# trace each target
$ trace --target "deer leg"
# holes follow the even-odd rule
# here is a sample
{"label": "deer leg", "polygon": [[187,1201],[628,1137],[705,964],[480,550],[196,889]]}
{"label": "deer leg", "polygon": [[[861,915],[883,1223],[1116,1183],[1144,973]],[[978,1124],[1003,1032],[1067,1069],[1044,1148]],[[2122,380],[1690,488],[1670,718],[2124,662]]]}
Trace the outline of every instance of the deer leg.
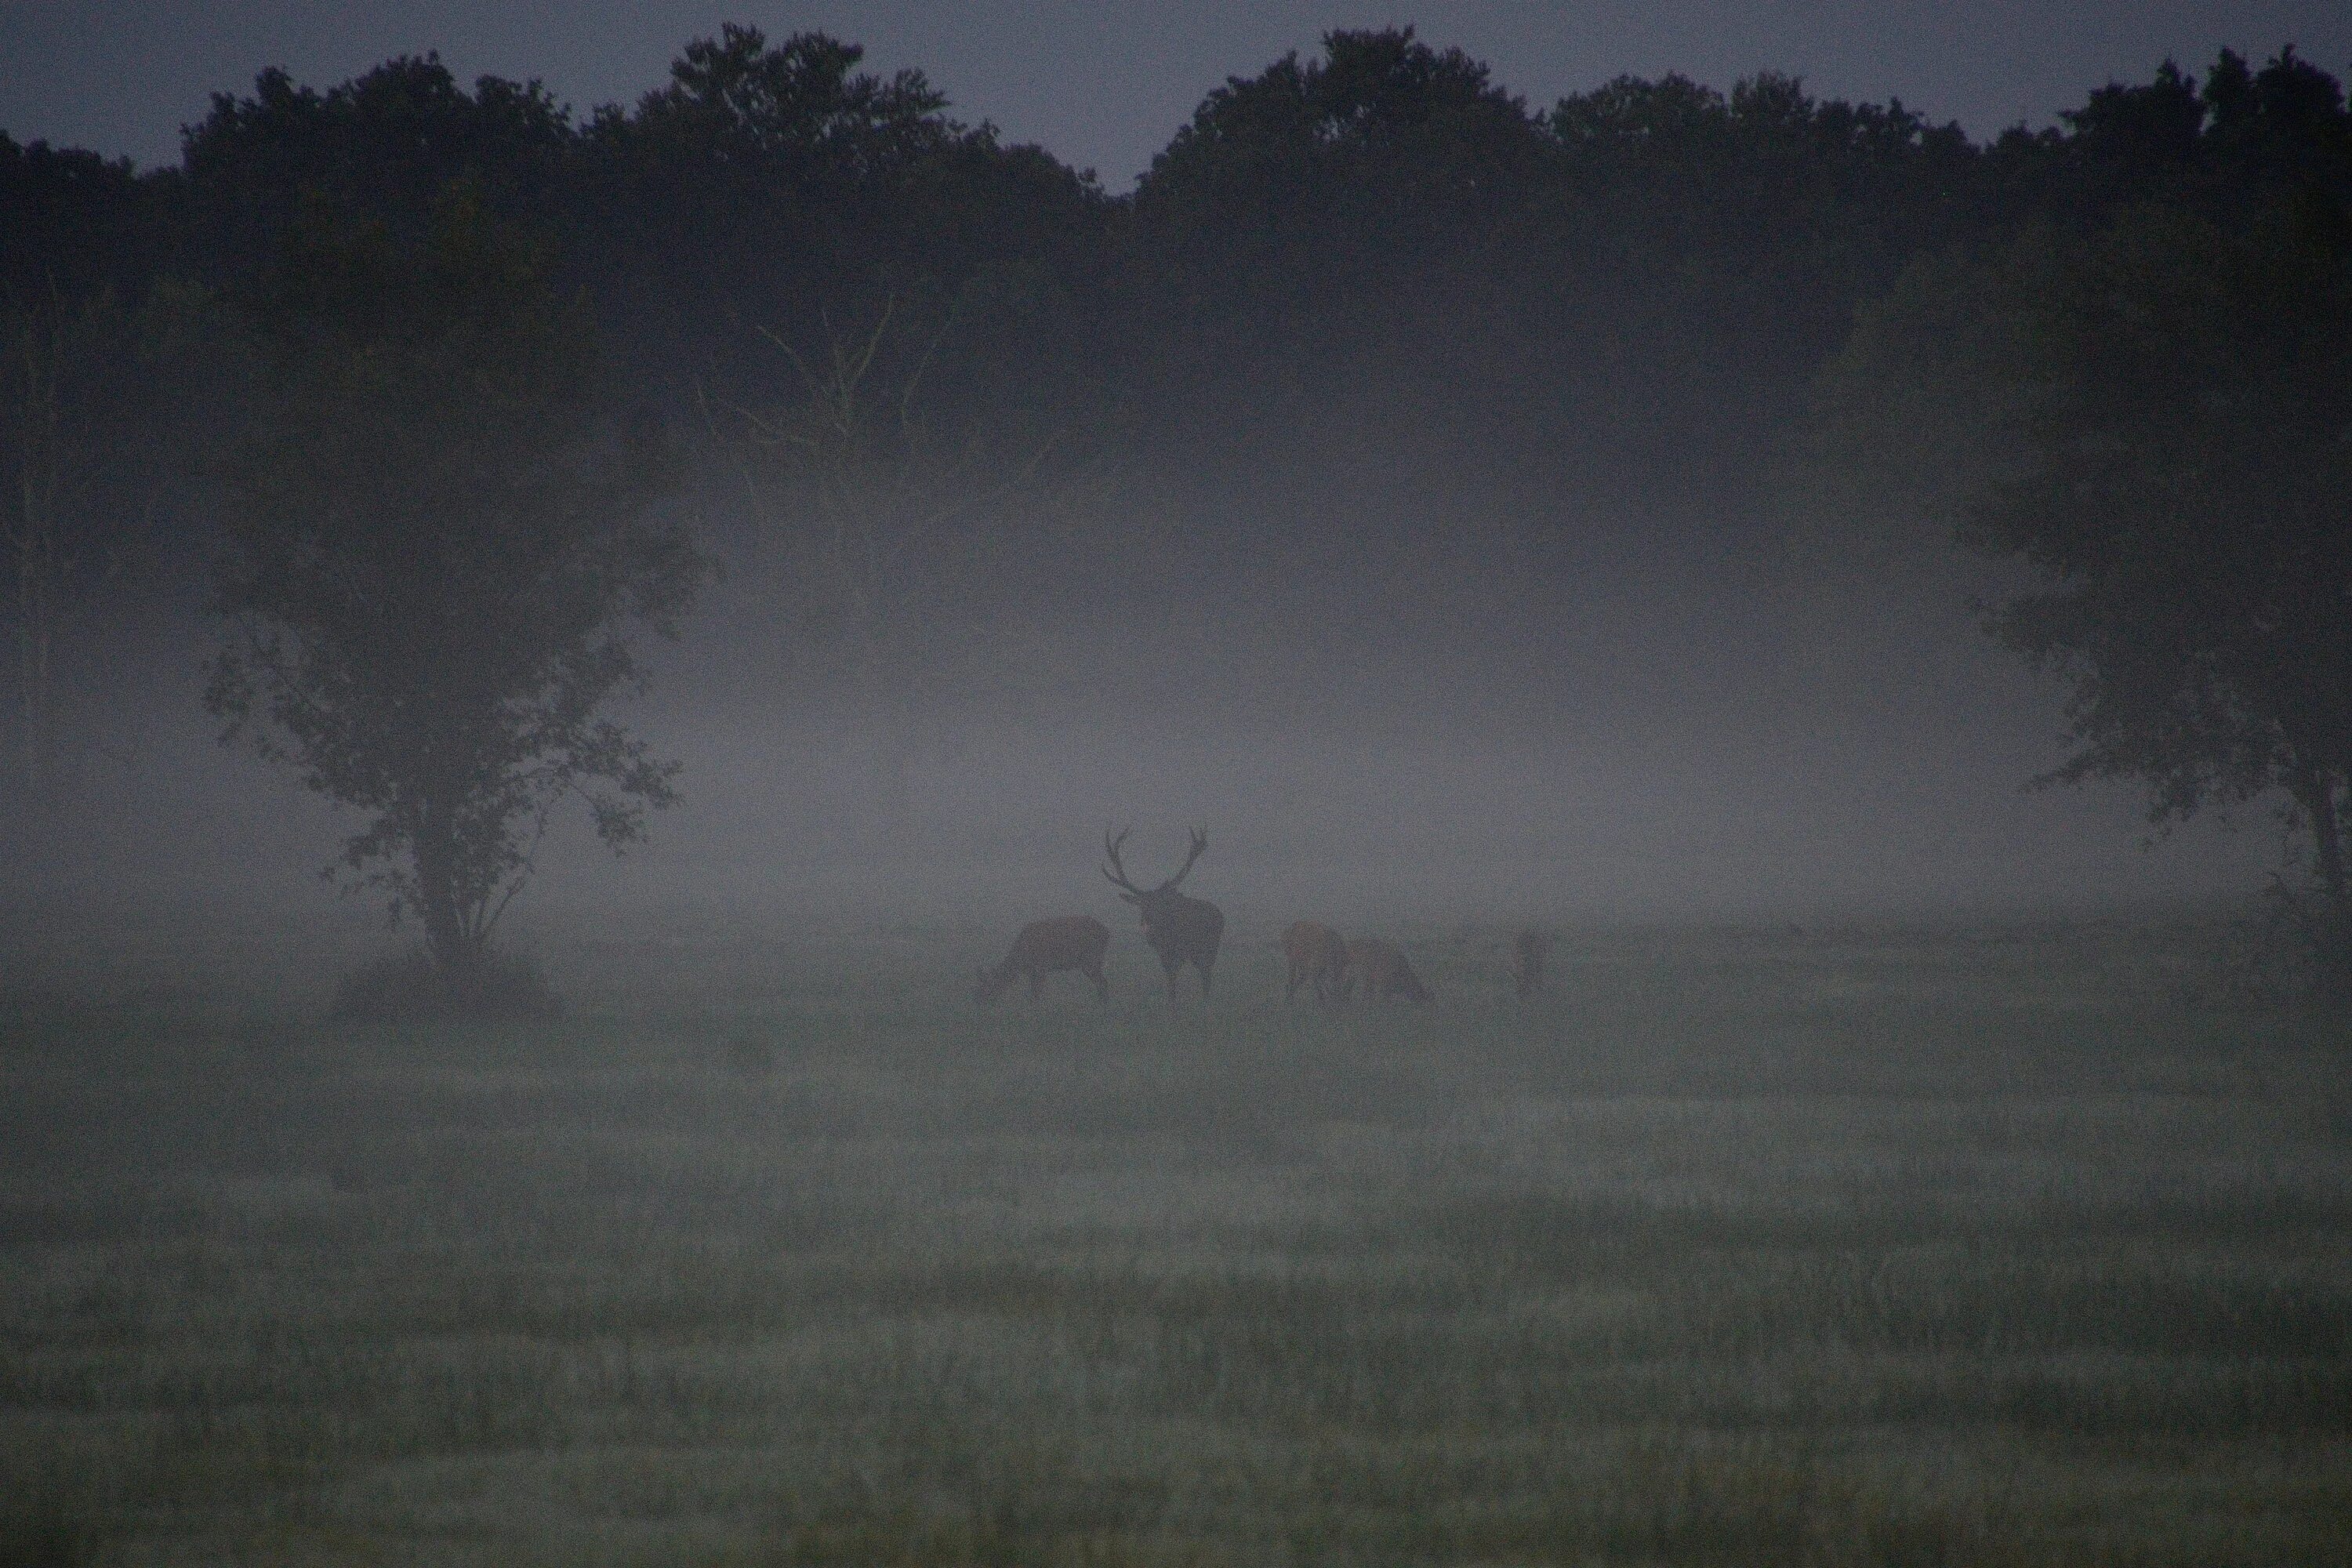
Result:
{"label": "deer leg", "polygon": [[1042,985],[1045,971],[1040,968],[1029,971],[1029,984],[1031,998],[1034,1004],[1042,998]]}
{"label": "deer leg", "polygon": [[1097,962],[1085,972],[1094,984],[1097,991],[1099,1002],[1108,1003],[1108,987],[1104,971],[1100,963]]}
{"label": "deer leg", "polygon": [[1171,958],[1163,958],[1163,965],[1170,1002],[1171,1005],[1177,1001],[1177,976],[1182,961]]}
{"label": "deer leg", "polygon": [[1211,980],[1214,959],[1211,957],[1195,960],[1195,965],[1202,983],[1204,999],[1211,993]]}

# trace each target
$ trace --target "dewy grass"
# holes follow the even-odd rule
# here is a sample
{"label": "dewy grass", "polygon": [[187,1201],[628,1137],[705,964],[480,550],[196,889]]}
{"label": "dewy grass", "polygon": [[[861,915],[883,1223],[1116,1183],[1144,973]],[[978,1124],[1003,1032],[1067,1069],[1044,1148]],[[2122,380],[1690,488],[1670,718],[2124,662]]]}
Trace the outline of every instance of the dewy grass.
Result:
{"label": "dewy grass", "polygon": [[207,942],[217,988],[171,946],[32,982],[0,997],[0,1560],[831,1564],[2344,1563],[2352,1536],[2352,1116],[2343,1039],[2322,1020],[2174,1005],[2197,930],[2103,926],[2030,932],[1591,932],[1555,949],[1551,991],[1528,1007],[1507,995],[1501,932],[1433,932],[1406,949],[1442,998],[1432,1010],[1285,1008],[1270,945],[1239,942],[1214,1002],[1168,1007],[1131,950],[1108,1006],[1074,995],[981,1014],[968,1005],[969,943],[953,933],[782,944],[546,944],[569,1016],[502,1024],[328,1019],[267,956]]}

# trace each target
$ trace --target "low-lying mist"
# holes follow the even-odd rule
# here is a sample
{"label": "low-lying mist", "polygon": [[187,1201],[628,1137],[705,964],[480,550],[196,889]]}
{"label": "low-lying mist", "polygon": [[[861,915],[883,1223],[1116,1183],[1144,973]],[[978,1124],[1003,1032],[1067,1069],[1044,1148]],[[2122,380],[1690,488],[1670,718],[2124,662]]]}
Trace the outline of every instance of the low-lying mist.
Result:
{"label": "low-lying mist", "polygon": [[[1244,918],[1784,921],[2078,909],[2242,893],[2272,847],[2267,833],[2199,823],[2147,850],[2131,791],[2023,789],[2062,756],[2058,694],[1984,638],[1972,610],[1985,568],[1927,535],[1839,542],[1769,518],[1572,517],[1517,494],[1468,509],[1454,500],[1327,495],[1327,516],[1251,516],[1252,499],[1200,484],[1190,500],[1118,497],[1071,554],[1002,565],[1019,590],[986,613],[917,629],[891,681],[854,686],[797,650],[740,521],[714,505],[702,521],[726,568],[677,644],[654,644],[652,681],[627,718],[683,766],[681,805],[656,816],[650,843],[613,862],[573,813],[555,821],[514,918],[663,920],[665,910],[759,921],[926,915],[1004,924],[1050,910],[1114,910],[1095,868],[1104,826],[1133,824],[1139,875],[1181,854],[1185,826],[1205,826],[1213,845],[1194,882]],[[89,629],[63,806],[8,825],[15,900],[30,907],[208,909],[307,921],[337,904],[320,879],[346,827],[292,776],[219,746],[199,699],[212,629],[186,602],[140,625]]]}

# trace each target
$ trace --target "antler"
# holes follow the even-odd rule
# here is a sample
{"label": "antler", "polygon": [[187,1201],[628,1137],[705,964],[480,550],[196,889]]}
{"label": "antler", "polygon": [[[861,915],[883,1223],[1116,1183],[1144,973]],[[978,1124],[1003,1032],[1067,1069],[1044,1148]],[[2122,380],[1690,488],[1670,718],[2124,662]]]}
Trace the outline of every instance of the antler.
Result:
{"label": "antler", "polygon": [[1143,891],[1128,879],[1120,858],[1120,849],[1132,829],[1131,826],[1118,834],[1114,840],[1108,824],[1105,830],[1104,847],[1110,865],[1101,868],[1104,875],[1116,886],[1127,890],[1139,894]]}
{"label": "antler", "polygon": [[[1121,847],[1132,830],[1131,826],[1113,837],[1107,826],[1103,848],[1110,864],[1101,868],[1105,877],[1116,886],[1129,892],[1141,895],[1147,892],[1129,880],[1120,858]],[[1166,892],[1181,882],[1192,865],[1208,847],[1207,836],[1198,827],[1191,829],[1190,850],[1183,864],[1175,874],[1162,882],[1153,892]]]}
{"label": "antler", "polygon": [[1208,841],[1204,831],[1196,826],[1190,830],[1191,842],[1187,858],[1179,870],[1163,884],[1163,888],[1172,889],[1182,880],[1193,864],[1208,847]]}

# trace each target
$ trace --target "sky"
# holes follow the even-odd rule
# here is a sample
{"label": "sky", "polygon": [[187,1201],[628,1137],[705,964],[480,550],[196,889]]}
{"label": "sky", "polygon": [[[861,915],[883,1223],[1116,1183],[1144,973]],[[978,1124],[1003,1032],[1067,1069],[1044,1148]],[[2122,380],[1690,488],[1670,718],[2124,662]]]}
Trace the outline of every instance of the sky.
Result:
{"label": "sky", "polygon": [[665,4],[650,0],[385,0],[344,7],[294,0],[0,0],[0,131],[153,163],[176,160],[180,128],[204,115],[212,92],[247,89],[257,69],[278,64],[310,85],[329,86],[396,54],[437,50],[463,79],[485,73],[541,80],[578,110],[633,100],[661,81],[682,44],[732,19],[777,36],[815,28],[866,45],[869,67],[923,68],[968,121],[987,120],[1125,190],[1211,89],[1295,50],[1311,54],[1326,30],[1412,23],[1431,44],[1457,45],[1493,66],[1496,79],[1539,107],[1624,73],[1653,77],[1675,70],[1719,88],[1761,68],[1797,73],[1820,95],[1904,103],[1984,137],[2020,121],[2041,124],[2108,79],[2144,80],[2166,57],[2200,68],[2228,46],[2260,60],[2285,43],[2341,78],[2352,65],[2352,6],[2340,0],[2109,0],[2075,5],[2018,0],[1770,0],[1745,5],[1669,0],[1428,0],[1412,6],[1337,5],[1286,0],[971,0],[968,3]]}

